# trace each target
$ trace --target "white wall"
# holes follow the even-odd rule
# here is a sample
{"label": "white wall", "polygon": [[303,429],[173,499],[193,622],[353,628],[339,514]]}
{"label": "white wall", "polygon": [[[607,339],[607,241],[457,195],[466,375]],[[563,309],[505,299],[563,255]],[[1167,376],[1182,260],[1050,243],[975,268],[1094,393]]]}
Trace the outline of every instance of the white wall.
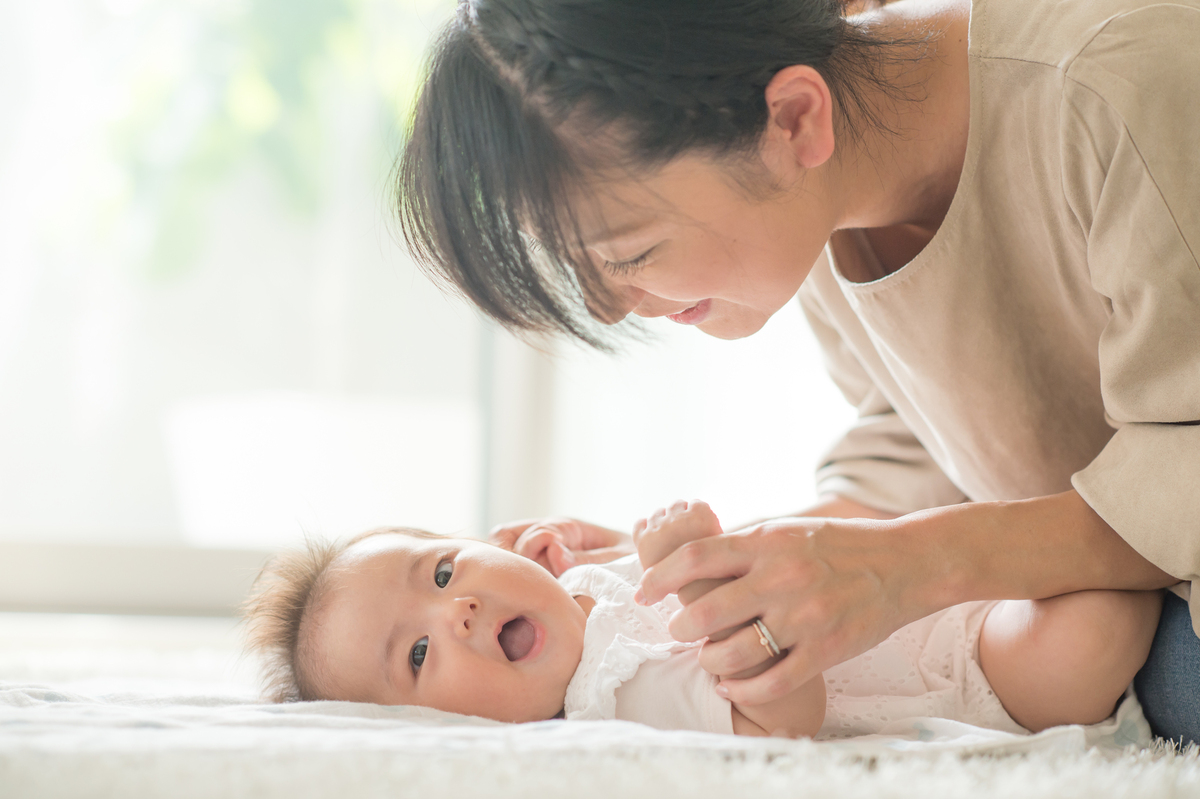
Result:
{"label": "white wall", "polygon": [[761,332],[741,341],[724,342],[663,320],[651,327],[660,340],[649,345],[633,345],[626,356],[613,358],[571,350],[561,353],[555,364],[555,381],[551,491],[546,510],[580,517],[626,530],[633,521],[678,498],[707,500],[728,528],[756,519],[798,511],[814,500],[813,471],[819,457],[852,421],[854,413],[826,375],[813,336],[794,302],[776,314]]}

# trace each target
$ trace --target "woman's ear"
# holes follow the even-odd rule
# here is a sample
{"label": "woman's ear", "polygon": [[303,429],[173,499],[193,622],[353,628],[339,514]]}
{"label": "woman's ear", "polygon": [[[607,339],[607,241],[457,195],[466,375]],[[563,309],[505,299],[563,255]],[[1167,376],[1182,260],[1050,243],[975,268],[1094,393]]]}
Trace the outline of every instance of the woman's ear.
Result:
{"label": "woman's ear", "polygon": [[800,166],[807,169],[820,166],[832,156],[835,146],[833,126],[833,103],[827,83],[814,68],[802,65],[792,65],[777,72],[764,91],[769,114],[768,136],[788,149]]}

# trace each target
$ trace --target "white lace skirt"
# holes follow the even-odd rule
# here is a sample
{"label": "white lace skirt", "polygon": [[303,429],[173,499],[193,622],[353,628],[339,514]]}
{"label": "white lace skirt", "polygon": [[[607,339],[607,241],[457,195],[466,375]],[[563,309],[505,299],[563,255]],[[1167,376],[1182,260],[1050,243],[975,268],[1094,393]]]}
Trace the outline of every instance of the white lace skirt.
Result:
{"label": "white lace skirt", "polygon": [[871,734],[912,734],[914,719],[941,718],[1008,732],[1029,733],[1007,714],[979,666],[978,641],[985,617],[996,601],[983,601],[954,606],[906,626],[873,649],[824,672],[828,696],[827,715],[816,740],[838,739]]}

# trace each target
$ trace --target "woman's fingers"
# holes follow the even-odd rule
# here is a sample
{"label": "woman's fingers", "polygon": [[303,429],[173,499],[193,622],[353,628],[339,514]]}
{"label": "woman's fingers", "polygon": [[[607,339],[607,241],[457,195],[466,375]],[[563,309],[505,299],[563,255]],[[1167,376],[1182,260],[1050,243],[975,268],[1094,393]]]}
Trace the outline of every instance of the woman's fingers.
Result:
{"label": "woman's fingers", "polygon": [[781,698],[795,690],[820,673],[821,669],[814,661],[805,657],[802,653],[790,651],[782,660],[761,674],[752,678],[739,680],[733,679],[721,681],[718,690],[731,701],[739,705],[752,706]]}
{"label": "woman's fingers", "polygon": [[673,615],[669,623],[669,630],[676,639],[682,641],[696,641],[749,623],[763,614],[769,606],[755,588],[753,579],[721,581],[720,585],[692,601],[681,611]]}
{"label": "woman's fingers", "polygon": [[[727,681],[731,698],[750,705],[778,698],[801,686],[820,671],[865,651],[920,614],[918,608],[905,605],[906,576],[921,570],[913,561],[911,549],[877,522],[818,519],[778,519],[731,534],[691,541],[645,572],[641,587],[644,601],[655,602],[695,579],[737,577],[685,606],[670,620],[669,631],[679,641],[695,641],[758,618],[763,620],[779,648],[789,650],[786,657],[759,676]],[[726,678],[764,662],[768,653],[753,630],[741,629],[724,641],[708,641],[700,653],[700,664],[710,672]]]}
{"label": "woman's fingers", "polygon": [[680,588],[698,579],[738,577],[745,573],[754,558],[751,554],[739,551],[737,535],[725,535],[698,539],[683,544],[646,571],[641,581],[640,592],[647,605],[659,602],[669,594],[678,593]]}
{"label": "woman's fingers", "polygon": [[735,631],[727,637],[721,640],[707,639],[699,651],[699,662],[702,668],[709,673],[726,677],[737,674],[759,665],[771,657],[771,653],[762,645],[757,631],[751,624]]}

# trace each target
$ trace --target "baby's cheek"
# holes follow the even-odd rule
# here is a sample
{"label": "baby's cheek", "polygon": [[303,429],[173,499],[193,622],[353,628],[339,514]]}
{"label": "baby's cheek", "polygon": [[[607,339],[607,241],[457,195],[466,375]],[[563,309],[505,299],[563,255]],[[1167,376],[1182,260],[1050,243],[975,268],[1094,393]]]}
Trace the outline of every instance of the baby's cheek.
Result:
{"label": "baby's cheek", "polygon": [[545,716],[538,715],[547,703],[537,680],[525,680],[515,679],[513,674],[486,668],[465,668],[457,670],[452,683],[441,686],[434,704],[435,709],[505,722],[523,722],[552,717],[557,710]]}
{"label": "baby's cheek", "polygon": [[498,719],[495,714],[501,710],[504,692],[502,688],[490,689],[493,680],[484,675],[464,669],[458,669],[438,676],[444,678],[434,690],[428,690],[422,698],[423,705],[439,710],[467,715]]}

